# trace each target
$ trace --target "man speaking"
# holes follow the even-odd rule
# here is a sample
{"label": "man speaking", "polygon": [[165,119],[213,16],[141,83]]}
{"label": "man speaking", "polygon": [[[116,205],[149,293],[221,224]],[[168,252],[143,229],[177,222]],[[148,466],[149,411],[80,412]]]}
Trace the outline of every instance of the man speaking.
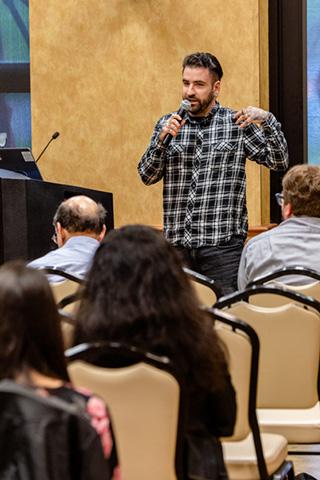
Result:
{"label": "man speaking", "polygon": [[182,72],[182,98],[187,101],[177,113],[165,115],[157,122],[150,144],[141,159],[138,168],[142,181],[147,185],[154,184],[163,178],[164,233],[169,241],[179,249],[186,264],[195,270],[215,280],[224,295],[237,289],[237,273],[244,241],[247,234],[246,182],[245,167],[246,158],[275,170],[285,169],[288,165],[287,144],[279,124],[273,114],[256,107],[248,107],[236,112],[230,108],[222,107],[217,100],[223,74],[222,68],[216,57],[209,53],[194,53],[184,58]]}

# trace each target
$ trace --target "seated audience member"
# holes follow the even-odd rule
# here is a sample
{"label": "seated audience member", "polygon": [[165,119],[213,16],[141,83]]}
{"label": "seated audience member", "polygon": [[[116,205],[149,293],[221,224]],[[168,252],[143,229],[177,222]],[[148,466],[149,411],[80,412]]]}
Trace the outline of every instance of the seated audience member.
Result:
{"label": "seated audience member", "polygon": [[88,275],[79,309],[75,333],[74,343],[108,340],[125,343],[161,355],[168,356],[186,384],[188,399],[186,442],[187,447],[188,477],[214,480],[227,478],[219,436],[231,436],[234,427],[236,411],[235,393],[231,383],[224,351],[212,327],[212,323],[205,313],[198,308],[198,303],[188,279],[183,271],[178,254],[159,232],[149,227],[136,225],[123,227],[110,233],[98,248]]}
{"label": "seated audience member", "polygon": [[[278,196],[281,207],[283,220],[280,225],[249,240],[243,250],[238,273],[238,289],[244,289],[249,282],[260,276],[265,275],[283,267],[302,266],[306,268],[311,268],[320,272],[319,242],[320,238],[320,167],[308,165],[296,165],[289,170],[284,177],[282,183],[283,188],[282,193]],[[286,277],[281,277],[281,282],[294,285],[315,281],[310,278],[299,276],[291,275]]]}
{"label": "seated audience member", "polygon": [[[103,206],[90,198],[85,196],[74,196],[62,202],[55,213],[53,220],[53,224],[55,228],[55,234],[53,238],[58,248],[41,257],[30,262],[29,266],[36,269],[49,267],[63,270],[78,277],[83,278],[90,266],[94,254],[98,246],[100,241],[104,238],[106,230],[105,221],[106,212]],[[50,275],[49,282],[59,282],[65,279],[62,277]]]}
{"label": "seated audience member", "polygon": [[[78,409],[88,420],[97,431],[101,439],[101,445],[105,460],[105,472],[101,472],[96,478],[107,480],[120,478],[120,471],[117,465],[117,455],[108,412],[102,400],[89,394],[74,390],[70,385],[64,357],[62,337],[58,314],[52,293],[46,277],[40,272],[26,267],[20,262],[10,262],[0,267],[0,380],[10,380],[43,397],[59,398],[64,403],[76,405]],[[39,445],[46,441],[45,435],[50,435],[50,430],[46,429],[44,424],[44,429],[39,431]],[[39,472],[34,472],[35,477],[24,477],[25,472],[18,471],[13,478],[40,478]],[[18,468],[36,467],[33,462],[35,452],[31,452],[30,461]],[[43,466],[49,471],[52,465]],[[3,468],[3,463],[0,459],[0,467]],[[49,476],[51,478],[58,478],[54,475]],[[3,460],[3,451],[0,456]],[[50,454],[47,461],[50,463]]]}

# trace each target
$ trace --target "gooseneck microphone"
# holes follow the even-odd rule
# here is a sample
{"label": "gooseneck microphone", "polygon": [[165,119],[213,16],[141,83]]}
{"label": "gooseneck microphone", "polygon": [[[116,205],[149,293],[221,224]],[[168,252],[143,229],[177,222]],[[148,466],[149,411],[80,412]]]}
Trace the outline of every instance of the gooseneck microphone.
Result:
{"label": "gooseneck microphone", "polygon": [[35,161],[35,163],[37,163],[48,147],[50,143],[58,137],[59,137],[60,133],[56,131],[56,132],[53,133],[52,136],[49,141],[39,155]]}
{"label": "gooseneck microphone", "polygon": [[[190,101],[185,99],[181,103],[179,109],[177,113],[182,119],[183,120],[190,109],[191,108],[191,104]],[[162,144],[166,147],[169,145],[173,137],[174,136],[169,133],[167,133],[163,140]]]}

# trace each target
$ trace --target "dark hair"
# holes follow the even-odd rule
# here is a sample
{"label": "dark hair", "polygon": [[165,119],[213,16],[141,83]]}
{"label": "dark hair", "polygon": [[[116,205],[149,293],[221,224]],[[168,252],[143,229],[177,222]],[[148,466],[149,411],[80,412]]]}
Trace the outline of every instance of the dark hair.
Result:
{"label": "dark hair", "polygon": [[55,226],[58,221],[69,233],[84,232],[92,232],[98,234],[100,233],[105,222],[106,215],[106,211],[101,203],[97,203],[88,197],[82,196],[72,197],[62,202],[58,208],[54,216],[53,223]]}
{"label": "dark hair", "polygon": [[0,379],[7,378],[13,379],[20,373],[28,373],[28,369],[33,369],[42,374],[68,381],[68,376],[64,356],[62,335],[56,306],[51,289],[45,276],[40,272],[27,267],[22,262],[9,262],[0,267]]}
{"label": "dark hair", "polygon": [[304,215],[314,217],[320,217],[320,166],[304,165],[296,165],[289,170],[285,175],[282,182],[283,188],[284,204],[291,203],[293,215],[298,216]]}
{"label": "dark hair", "polygon": [[207,52],[198,52],[189,55],[184,58],[182,66],[183,66],[183,71],[187,67],[201,67],[206,68],[220,81],[223,75],[223,71],[221,66],[217,58],[213,55]]}
{"label": "dark hair", "polygon": [[179,372],[187,378],[191,385],[213,390],[223,387],[227,369],[224,353],[209,318],[200,309],[191,285],[183,270],[177,253],[160,232],[146,226],[132,225],[111,231],[99,247],[88,275],[76,323],[74,343],[78,343],[103,340],[123,342],[157,354],[170,356]]}

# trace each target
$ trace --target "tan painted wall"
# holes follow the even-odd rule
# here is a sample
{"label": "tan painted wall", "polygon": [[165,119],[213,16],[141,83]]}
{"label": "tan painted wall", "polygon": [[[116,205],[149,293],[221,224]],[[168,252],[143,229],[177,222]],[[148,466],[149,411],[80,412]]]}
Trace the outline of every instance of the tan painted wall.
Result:
{"label": "tan painted wall", "polygon": [[[46,180],[112,191],[114,195],[116,225],[132,222],[162,224],[162,185],[145,187],[138,177],[136,166],[148,143],[155,122],[162,115],[175,109],[181,101],[181,60],[186,54],[199,50],[213,52],[222,63],[224,75],[220,100],[223,104],[236,108],[248,105],[258,105],[261,101],[261,23],[261,4],[265,5],[267,0],[125,0],[30,0],[31,72],[33,152],[37,155],[55,130],[62,133],[42,158],[39,165]],[[262,176],[260,167],[252,164],[248,167],[249,212],[251,225],[261,223],[262,210],[260,200]]]}

